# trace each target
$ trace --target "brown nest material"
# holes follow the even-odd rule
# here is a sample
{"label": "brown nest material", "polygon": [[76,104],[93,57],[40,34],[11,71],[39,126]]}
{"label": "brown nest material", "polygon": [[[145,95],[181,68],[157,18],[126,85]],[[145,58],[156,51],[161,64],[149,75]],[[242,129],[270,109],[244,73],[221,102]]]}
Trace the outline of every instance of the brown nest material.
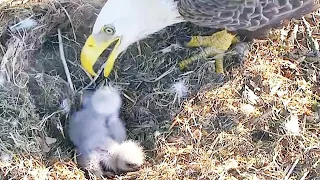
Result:
{"label": "brown nest material", "polygon": [[[116,63],[110,79],[118,86],[122,88],[124,103],[121,116],[127,123],[130,138],[140,141],[147,151],[147,162],[139,172],[130,173],[120,178],[125,179],[285,179],[311,179],[320,176],[320,164],[319,141],[320,131],[319,108],[320,66],[318,57],[310,57],[310,52],[317,48],[314,44],[319,32],[319,15],[315,13],[302,20],[293,20],[281,30],[272,31],[268,40],[254,42],[244,64],[240,68],[230,57],[226,62],[227,71],[224,83],[216,83],[213,59],[200,60],[193,65],[192,71],[180,72],[177,67],[179,61],[201,50],[182,49],[175,46],[167,47],[176,43],[175,37],[182,34],[208,34],[208,30],[185,23],[167,28],[131,47]],[[96,16],[104,1],[56,1],[8,1],[0,4],[0,128],[1,153],[0,168],[5,177],[16,179],[94,179],[94,176],[88,176],[76,166],[72,145],[66,136],[66,127],[69,114],[79,107],[78,92],[87,86],[91,81],[79,64],[79,53],[86,37],[90,32]],[[70,89],[61,59],[59,47],[62,43],[74,90]],[[17,29],[17,24],[29,18],[31,28]],[[58,42],[58,28],[61,32],[62,42]],[[307,35],[308,30],[313,35]]]}

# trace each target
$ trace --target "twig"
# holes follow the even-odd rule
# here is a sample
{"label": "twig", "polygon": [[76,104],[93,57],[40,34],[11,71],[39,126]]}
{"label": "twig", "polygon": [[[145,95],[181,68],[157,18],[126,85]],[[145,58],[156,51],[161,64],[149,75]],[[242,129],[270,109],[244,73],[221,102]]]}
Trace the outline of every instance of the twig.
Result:
{"label": "twig", "polygon": [[69,85],[72,91],[73,93],[74,91],[74,89],[70,74],[66,61],[66,59],[64,53],[63,43],[62,40],[61,31],[62,30],[58,29],[58,33],[59,47],[60,57],[62,61],[64,68],[67,78]]}
{"label": "twig", "polygon": [[299,158],[297,159],[296,160],[294,163],[285,177],[284,180],[288,180],[294,169],[298,163],[299,162]]}
{"label": "twig", "polygon": [[141,56],[142,54],[140,43],[138,40],[137,42],[136,42],[139,55]]}
{"label": "twig", "polygon": [[308,176],[309,172],[310,171],[308,171],[304,173],[303,176],[299,179],[302,180],[306,180],[304,179]]}
{"label": "twig", "polygon": [[148,82],[152,82],[150,83],[156,82],[160,80],[169,74],[173,72],[176,68],[174,66],[168,70],[161,75],[159,77],[152,80],[147,79],[143,79],[143,81]]}
{"label": "twig", "polygon": [[288,45],[292,47],[294,46],[295,42],[295,41],[297,38],[297,34],[299,29],[299,25],[297,24],[295,24],[293,29],[290,33],[288,38],[287,39]]}
{"label": "twig", "polygon": [[129,96],[125,93],[123,92],[124,97],[126,98],[133,103],[135,103],[135,101]]}
{"label": "twig", "polygon": [[92,84],[96,82],[96,81],[100,76],[102,72],[103,71],[105,66],[107,62],[105,62],[100,68],[97,73],[98,75],[93,78],[92,80],[92,77],[90,83],[83,88],[81,88],[83,89],[79,91],[82,91],[84,89],[85,89],[89,88]]}
{"label": "twig", "polygon": [[319,45],[317,41],[313,39],[315,38],[312,37],[312,31],[310,25],[305,19],[306,18],[302,17],[306,30],[306,33],[307,39],[314,53],[315,53],[318,57],[320,53],[319,52]]}
{"label": "twig", "polygon": [[269,110],[268,108],[265,112],[265,113],[258,117],[253,120],[252,122],[255,123],[265,119],[272,115],[273,111],[271,107]]}
{"label": "twig", "polygon": [[74,41],[78,40],[76,38],[76,36],[73,24],[72,20],[68,12],[65,8],[65,6],[64,8],[60,2],[56,0],[55,2],[59,4],[62,9],[65,13],[69,20],[71,25],[71,29],[74,37]]}

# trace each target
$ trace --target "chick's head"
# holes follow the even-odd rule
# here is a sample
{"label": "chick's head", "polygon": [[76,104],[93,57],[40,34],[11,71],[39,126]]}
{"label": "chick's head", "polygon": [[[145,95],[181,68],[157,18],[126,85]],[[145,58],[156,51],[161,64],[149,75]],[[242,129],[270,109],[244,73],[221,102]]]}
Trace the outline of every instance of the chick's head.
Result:
{"label": "chick's head", "polygon": [[129,141],[125,141],[119,145],[115,154],[114,158],[115,168],[117,172],[125,173],[126,172],[133,172],[139,170],[142,165],[143,164],[145,159],[145,155],[143,151],[143,149],[138,143],[131,140],[127,140]]}

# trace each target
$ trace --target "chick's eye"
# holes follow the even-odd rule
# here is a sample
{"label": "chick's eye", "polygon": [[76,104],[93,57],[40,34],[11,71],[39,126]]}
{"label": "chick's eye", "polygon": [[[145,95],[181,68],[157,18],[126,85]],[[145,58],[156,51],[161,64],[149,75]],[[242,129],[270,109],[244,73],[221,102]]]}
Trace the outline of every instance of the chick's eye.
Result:
{"label": "chick's eye", "polygon": [[137,166],[135,165],[137,164],[132,163],[126,163],[126,166],[131,167]]}
{"label": "chick's eye", "polygon": [[115,33],[115,28],[111,25],[106,25],[102,27],[101,31],[106,33],[110,35],[114,35]]}

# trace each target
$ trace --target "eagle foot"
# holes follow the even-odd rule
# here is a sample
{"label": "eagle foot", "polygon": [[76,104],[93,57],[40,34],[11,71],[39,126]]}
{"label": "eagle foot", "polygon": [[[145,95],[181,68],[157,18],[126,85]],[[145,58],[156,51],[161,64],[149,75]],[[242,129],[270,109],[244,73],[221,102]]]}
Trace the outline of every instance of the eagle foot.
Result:
{"label": "eagle foot", "polygon": [[223,57],[225,53],[230,47],[231,45],[236,43],[240,41],[236,38],[236,35],[230,33],[226,30],[222,30],[222,31],[217,32],[210,36],[198,36],[184,37],[179,39],[180,43],[187,47],[206,47],[201,52],[187,59],[183,60],[179,63],[179,66],[180,70],[184,70],[187,66],[191,64],[195,61],[201,59],[205,59],[212,56],[215,56],[216,61],[215,62],[216,69],[216,73],[221,74],[225,73],[224,72],[223,61]]}
{"label": "eagle foot", "polygon": [[233,44],[238,42],[236,35],[230,33],[226,30],[222,30],[215,33],[210,36],[192,36],[180,37],[178,40],[179,43],[186,47],[214,47],[218,49],[226,50]]}

